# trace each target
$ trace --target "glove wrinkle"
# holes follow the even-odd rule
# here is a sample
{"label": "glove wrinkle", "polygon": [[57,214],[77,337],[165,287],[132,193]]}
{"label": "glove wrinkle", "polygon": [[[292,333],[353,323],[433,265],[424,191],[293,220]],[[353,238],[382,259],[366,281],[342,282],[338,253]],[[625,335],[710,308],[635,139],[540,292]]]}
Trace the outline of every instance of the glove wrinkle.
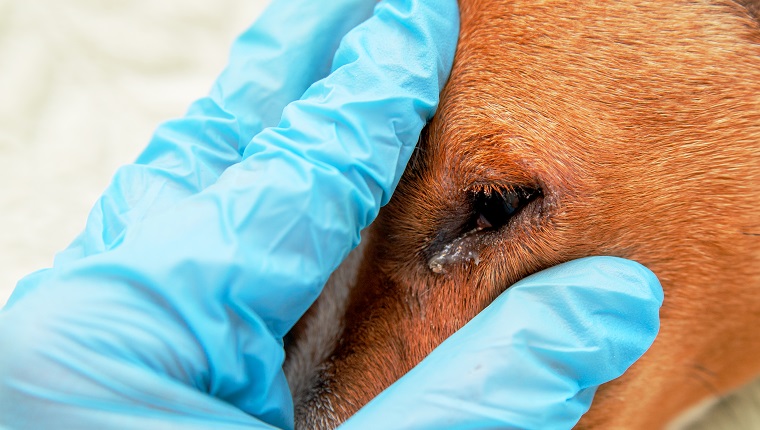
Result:
{"label": "glove wrinkle", "polygon": [[[46,284],[28,288],[10,308],[0,312],[0,345],[15,351],[13,359],[66,375],[55,380],[27,374],[3,361],[0,371],[0,421],[25,416],[7,408],[16,403],[45,405],[38,427],[54,422],[64,427],[86,418],[87,427],[153,428],[160,421],[214,427],[264,424],[284,428],[293,428],[292,399],[282,371],[282,337],[316,298],[328,276],[359,240],[359,231],[375,218],[381,204],[388,201],[426,120],[432,116],[453,57],[459,24],[456,0],[390,0],[377,5],[378,14],[349,32],[335,54],[335,73],[306,89],[332,56],[330,51],[373,2],[346,1],[326,2],[275,0],[249,38],[244,36],[210,96],[194,104],[186,117],[162,124],[138,163],[121,169],[92,215],[83,235],[57,260],[52,272],[33,278]],[[9,328],[31,322],[25,315],[35,315],[39,338],[51,338],[58,348],[20,337]],[[62,395],[30,400],[16,388],[27,383]],[[274,99],[284,114],[278,128],[256,129],[271,122]],[[302,38],[325,28],[332,43],[317,47],[322,38]],[[400,18],[386,12],[402,5],[416,12]],[[258,50],[278,56],[267,65],[257,58]],[[275,77],[283,84],[274,89],[259,85]],[[55,357],[65,357],[67,365],[87,371],[64,370]],[[188,410],[212,411],[202,417],[186,415]],[[272,39],[255,37],[256,31],[272,35]],[[303,50],[303,63],[291,61]],[[85,401],[68,401],[83,392]]]}

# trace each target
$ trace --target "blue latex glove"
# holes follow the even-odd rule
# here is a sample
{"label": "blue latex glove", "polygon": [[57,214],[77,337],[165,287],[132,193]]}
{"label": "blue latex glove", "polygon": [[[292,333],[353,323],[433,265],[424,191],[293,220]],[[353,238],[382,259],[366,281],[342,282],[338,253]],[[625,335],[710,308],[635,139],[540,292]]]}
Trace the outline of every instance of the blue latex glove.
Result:
{"label": "blue latex glove", "polygon": [[[0,319],[0,428],[209,428],[292,427],[292,401],[282,373],[282,337],[315,299],[331,271],[359,241],[358,231],[370,223],[390,196],[425,123],[433,113],[452,61],[458,24],[456,0],[387,0],[378,5],[373,16],[346,36],[335,56],[330,77],[311,85],[329,71],[329,60],[343,35],[370,15],[374,0],[336,0],[318,3],[308,0],[276,0],[257,23],[234,44],[230,64],[207,97],[195,103],[184,118],[161,125],[138,163],[122,168],[93,211],[83,234],[57,258],[53,267],[22,279]],[[548,417],[540,422],[567,428],[589,404],[594,386],[617,376],[647,348],[656,333],[659,293],[656,278],[633,262],[588,259],[538,276],[515,288],[396,385],[352,419],[345,427],[439,427],[453,412],[441,396],[457,401],[458,388],[484,399],[461,407],[456,420],[470,426],[491,425],[499,410],[514,426],[524,425],[511,416]],[[536,307],[555,316],[528,319],[529,326],[514,324],[508,306]],[[409,395],[417,402],[416,421],[394,423],[386,411],[402,411]],[[540,403],[527,406],[510,394],[528,388]],[[466,368],[481,376],[453,381],[449,374]],[[515,372],[532,377],[517,385],[509,375]],[[445,349],[470,350],[468,355],[451,356]]]}

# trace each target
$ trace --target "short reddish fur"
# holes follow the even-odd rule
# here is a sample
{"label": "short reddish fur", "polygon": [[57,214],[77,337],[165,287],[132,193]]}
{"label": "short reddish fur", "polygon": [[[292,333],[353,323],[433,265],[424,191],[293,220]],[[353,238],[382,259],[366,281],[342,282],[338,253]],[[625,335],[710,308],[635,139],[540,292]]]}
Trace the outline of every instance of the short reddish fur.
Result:
{"label": "short reddish fur", "polygon": [[[621,378],[602,387],[579,428],[658,429],[684,409],[709,396],[735,388],[760,373],[760,267],[760,28],[745,7],[733,1],[554,1],[460,0],[462,28],[455,64],[438,111],[392,199],[371,228],[358,278],[350,297],[342,339],[319,372],[316,393],[298,407],[300,423],[328,422],[327,427],[344,419],[423,359],[431,350],[478,313],[511,284],[529,274],[558,263],[590,255],[614,255],[641,261],[657,274],[665,290],[661,331],[652,349]],[[480,245],[481,262],[456,264],[444,275],[435,274],[426,265],[432,248],[464,217],[468,189],[521,186],[540,187],[545,195],[498,232],[490,234]],[[325,404],[335,410],[335,417],[316,419]]]}

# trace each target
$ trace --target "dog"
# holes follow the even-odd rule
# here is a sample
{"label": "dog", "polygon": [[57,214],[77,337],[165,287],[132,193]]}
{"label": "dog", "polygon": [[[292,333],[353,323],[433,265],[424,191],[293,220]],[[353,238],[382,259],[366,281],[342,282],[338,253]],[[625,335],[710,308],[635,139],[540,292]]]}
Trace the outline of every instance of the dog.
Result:
{"label": "dog", "polygon": [[322,429],[337,426],[409,370],[516,281],[550,266],[589,255],[612,255],[635,260],[649,267],[659,278],[665,291],[660,333],[651,349],[622,377],[599,388],[591,409],[581,420],[577,428],[662,429],[686,409],[707,398],[731,391],[760,373],[760,289],[760,1],[714,0],[672,1],[584,1],[460,0],[461,32],[453,69],[434,120],[428,125],[392,199],[363,235],[362,243],[332,277],[320,298],[287,337],[285,370],[294,396],[297,428]]}

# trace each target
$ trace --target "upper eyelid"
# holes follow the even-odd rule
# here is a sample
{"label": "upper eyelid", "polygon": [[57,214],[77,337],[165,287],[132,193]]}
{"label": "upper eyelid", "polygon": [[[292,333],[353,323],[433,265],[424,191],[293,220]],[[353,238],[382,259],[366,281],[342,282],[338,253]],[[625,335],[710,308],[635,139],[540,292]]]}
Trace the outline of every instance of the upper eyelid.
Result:
{"label": "upper eyelid", "polygon": [[490,190],[491,192],[506,191],[510,191],[516,188],[531,188],[538,189],[543,188],[540,181],[539,181],[534,178],[516,178],[511,176],[507,177],[506,176],[495,180],[482,178],[470,181],[462,189],[469,192],[476,191],[483,191]]}

